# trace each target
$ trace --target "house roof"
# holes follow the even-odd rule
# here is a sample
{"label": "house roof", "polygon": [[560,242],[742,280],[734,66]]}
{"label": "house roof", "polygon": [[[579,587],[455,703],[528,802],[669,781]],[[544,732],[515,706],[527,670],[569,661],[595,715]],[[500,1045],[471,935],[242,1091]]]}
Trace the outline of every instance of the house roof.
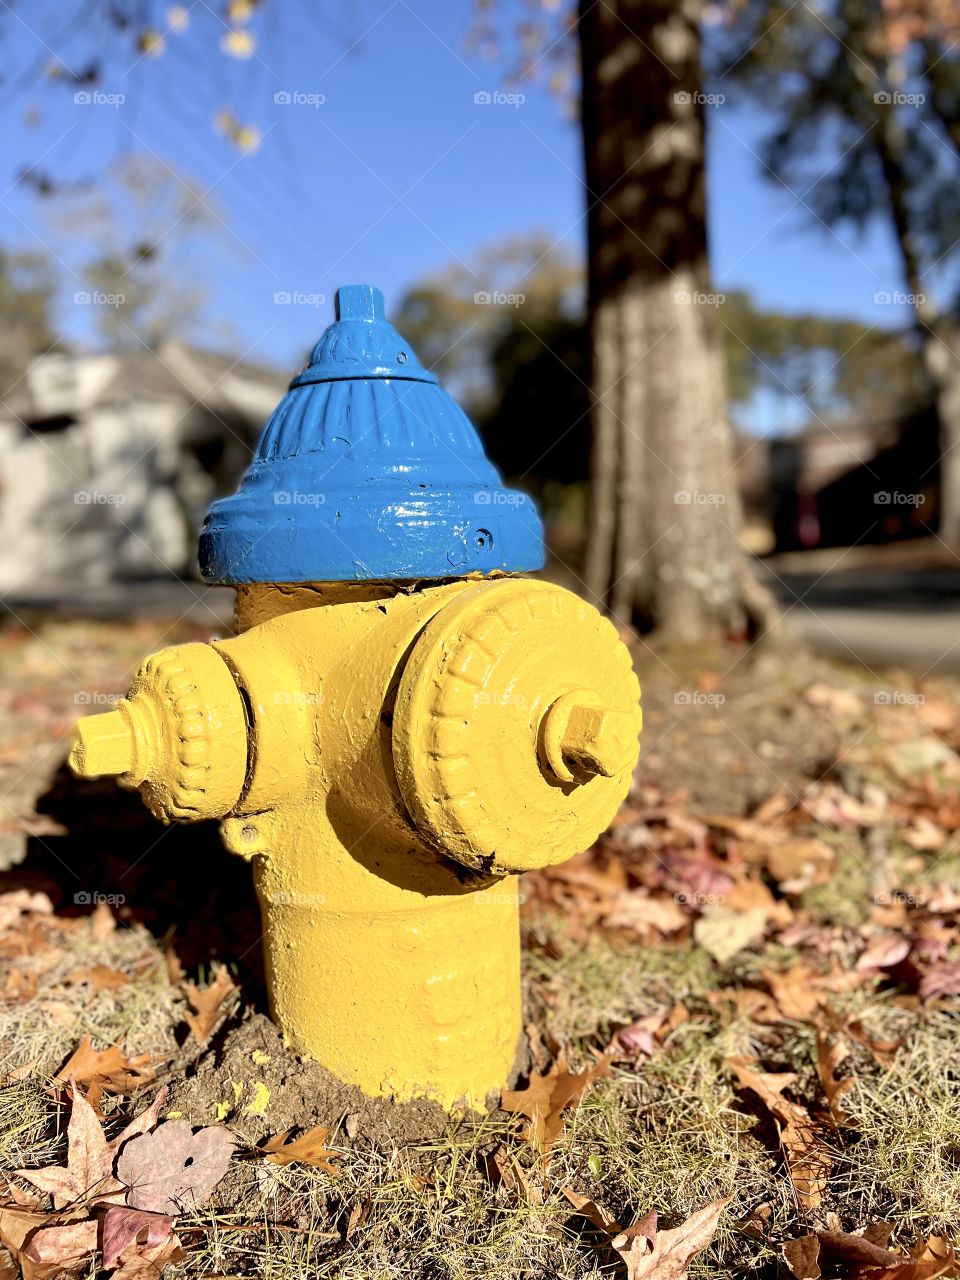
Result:
{"label": "house roof", "polygon": [[[205,407],[215,414],[239,414],[259,423],[266,419],[289,381],[280,371],[269,366],[242,361],[225,354],[196,349],[177,342],[167,342],[157,350],[142,348],[133,350],[101,353],[52,353],[38,358],[0,403],[0,415],[11,415],[27,425],[50,417],[52,412],[76,416],[97,407],[147,399],[167,399]],[[50,380],[59,371],[75,373],[74,387],[59,387],[51,394]],[[57,409],[51,410],[51,400],[56,400]]]}

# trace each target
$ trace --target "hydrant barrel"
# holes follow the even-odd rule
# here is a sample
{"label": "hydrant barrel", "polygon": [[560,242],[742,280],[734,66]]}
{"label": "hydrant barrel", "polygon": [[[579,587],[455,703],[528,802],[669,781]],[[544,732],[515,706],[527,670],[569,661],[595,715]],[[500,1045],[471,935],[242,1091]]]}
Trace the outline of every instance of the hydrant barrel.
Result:
{"label": "hydrant barrel", "polygon": [[117,774],[165,822],[217,817],[227,849],[249,860],[262,913],[271,1012],[292,1044],[368,1094],[481,1106],[511,1079],[521,1033],[518,873],[560,862],[588,846],[608,825],[629,789],[640,729],[639,685],[617,630],[590,605],[557,585],[520,576],[544,564],[542,527],[531,499],[504,487],[468,418],[385,318],[381,294],[367,285],[341,289],[337,314],[267,424],[237,493],[214,502],[200,538],[200,564],[206,579],[236,587],[238,635],[206,644],[176,646],[147,659],[115,711],[80,721],[70,763],[82,775]]}

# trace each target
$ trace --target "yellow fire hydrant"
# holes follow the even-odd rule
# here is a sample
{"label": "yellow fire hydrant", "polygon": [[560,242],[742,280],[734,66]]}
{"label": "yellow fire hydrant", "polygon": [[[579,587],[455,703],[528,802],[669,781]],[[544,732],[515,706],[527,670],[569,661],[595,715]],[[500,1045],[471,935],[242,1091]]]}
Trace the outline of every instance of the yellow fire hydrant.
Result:
{"label": "yellow fire hydrant", "polygon": [[119,775],[163,822],[219,818],[226,847],[251,860],[261,909],[272,1014],[289,1042],[365,1093],[478,1106],[511,1079],[521,1031],[517,873],[559,862],[588,846],[607,827],[627,791],[638,751],[639,689],[628,652],[611,624],[575,594],[516,574],[543,564],[541,528],[530,499],[503,488],[470,422],[384,319],[379,291],[356,285],[338,293],[338,314],[268,424],[239,491],[214,504],[201,537],[201,566],[207,580],[235,585],[237,637],[172,647],[148,658],[113,711],[79,720],[69,762],[81,776]]}

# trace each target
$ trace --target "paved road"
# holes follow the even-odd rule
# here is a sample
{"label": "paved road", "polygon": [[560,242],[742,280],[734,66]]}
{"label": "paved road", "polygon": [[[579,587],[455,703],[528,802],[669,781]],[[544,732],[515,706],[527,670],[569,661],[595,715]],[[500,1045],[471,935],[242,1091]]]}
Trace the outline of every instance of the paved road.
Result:
{"label": "paved road", "polygon": [[854,568],[823,572],[782,572],[776,577],[764,570],[788,614],[789,623],[797,633],[823,652],[872,665],[890,664],[903,665],[920,672],[960,672],[960,571]]}
{"label": "paved road", "polygon": [[[875,666],[888,663],[907,666],[918,671],[960,671],[960,572],[945,570],[886,569],[866,566],[817,572],[780,569],[774,561],[774,570],[762,565],[760,572],[777,591],[795,631],[823,652]],[[233,593],[230,589],[166,579],[18,594],[6,602],[18,614],[37,609],[60,616],[183,618],[213,631],[226,629],[232,616]]]}

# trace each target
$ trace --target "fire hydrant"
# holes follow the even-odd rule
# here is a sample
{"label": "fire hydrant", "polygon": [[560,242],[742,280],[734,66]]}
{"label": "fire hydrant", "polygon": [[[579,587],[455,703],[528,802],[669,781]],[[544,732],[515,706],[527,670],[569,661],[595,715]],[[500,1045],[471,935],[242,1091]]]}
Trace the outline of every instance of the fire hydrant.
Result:
{"label": "fire hydrant", "polygon": [[629,655],[610,622],[577,596],[548,582],[517,576],[544,564],[541,522],[529,497],[504,488],[468,418],[385,319],[379,290],[355,285],[338,291],[336,317],[269,421],[238,492],[213,504],[200,538],[200,563],[205,580],[236,587],[236,637],[174,646],[147,658],[115,709],[79,720],[69,762],[81,776],[118,775],[164,823],[219,819],[226,847],[251,861],[261,910],[271,1011],[289,1043],[369,1094],[480,1106],[512,1077],[521,1031],[518,873],[560,862],[587,847],[608,826],[627,791],[638,753],[639,687]]}

